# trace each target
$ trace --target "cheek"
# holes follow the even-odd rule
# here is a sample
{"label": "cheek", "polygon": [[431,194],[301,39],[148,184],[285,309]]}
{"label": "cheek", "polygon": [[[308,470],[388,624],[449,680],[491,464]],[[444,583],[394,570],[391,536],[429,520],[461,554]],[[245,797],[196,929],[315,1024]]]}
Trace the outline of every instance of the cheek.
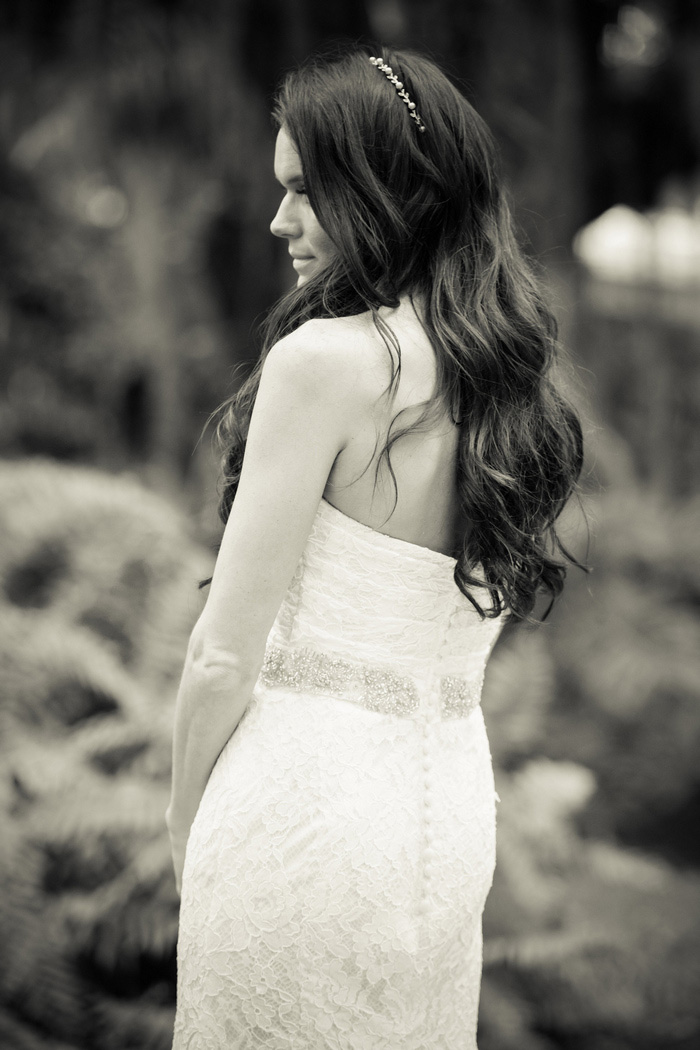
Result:
{"label": "cheek", "polygon": [[326,260],[335,254],[335,248],[332,242],[324,230],[319,229],[318,254],[323,256]]}
{"label": "cheek", "polygon": [[335,249],[331,240],[314,215],[311,223],[310,238],[313,242],[314,253],[320,258],[326,259],[335,254]]}

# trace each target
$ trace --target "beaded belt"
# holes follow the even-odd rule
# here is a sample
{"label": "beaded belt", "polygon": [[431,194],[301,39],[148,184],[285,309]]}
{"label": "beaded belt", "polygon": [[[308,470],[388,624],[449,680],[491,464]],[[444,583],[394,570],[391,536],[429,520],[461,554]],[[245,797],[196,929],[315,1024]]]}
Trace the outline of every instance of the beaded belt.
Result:
{"label": "beaded belt", "polygon": [[[419,694],[414,680],[387,669],[354,663],[311,648],[290,649],[277,646],[268,646],[260,675],[262,683],[271,687],[279,686],[301,692],[307,691],[325,693],[353,702],[369,710],[381,713],[407,716],[419,708]],[[439,684],[441,714],[443,719],[465,717],[480,703],[481,679],[473,680],[454,675],[441,677]]]}

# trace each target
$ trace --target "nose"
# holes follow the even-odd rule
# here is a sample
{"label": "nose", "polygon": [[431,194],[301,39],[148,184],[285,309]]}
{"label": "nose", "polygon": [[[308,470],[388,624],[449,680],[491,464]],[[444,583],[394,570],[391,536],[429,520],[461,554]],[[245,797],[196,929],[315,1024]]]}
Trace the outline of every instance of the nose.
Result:
{"label": "nose", "polygon": [[273,235],[282,238],[291,238],[299,236],[301,231],[299,223],[294,214],[293,205],[289,199],[290,195],[286,194],[283,198],[277,212],[270,225],[270,230]]}

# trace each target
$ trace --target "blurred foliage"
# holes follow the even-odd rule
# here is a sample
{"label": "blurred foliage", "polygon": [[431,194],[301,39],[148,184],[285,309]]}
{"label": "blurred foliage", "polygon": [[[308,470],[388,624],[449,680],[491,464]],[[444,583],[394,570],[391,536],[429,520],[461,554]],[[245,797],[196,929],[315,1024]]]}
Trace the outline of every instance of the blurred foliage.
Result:
{"label": "blurred foliage", "polygon": [[700,850],[695,831],[700,805],[698,773],[700,756],[700,498],[674,502],[642,486],[628,490],[607,492],[596,508],[595,571],[584,589],[575,582],[559,608],[552,640],[560,681],[548,728],[546,750],[551,755],[566,755],[586,764],[598,775],[599,791],[586,811],[585,828],[599,836],[615,835],[635,844],[649,845],[681,863],[698,865]]}
{"label": "blurred foliage", "polygon": [[498,865],[485,916],[485,968],[480,1025],[480,1050],[690,1050],[700,1041],[700,1008],[697,995],[700,948],[700,875],[697,871],[697,771],[700,765],[700,621],[694,607],[700,556],[697,503],[669,507],[647,490],[617,490],[586,500],[587,515],[594,524],[593,575],[585,580],[573,578],[550,623],[537,631],[521,628],[506,634],[489,667],[484,699],[500,793]]}
{"label": "blurred foliage", "polygon": [[0,718],[3,776],[0,782],[3,894],[0,903],[0,1045],[22,1050],[48,1046],[103,1050],[170,1046],[178,905],[163,818],[168,801],[173,702],[187,638],[200,605],[196,581],[210,570],[211,562],[191,541],[187,525],[173,508],[132,479],[40,461],[0,464]]}
{"label": "blurred foliage", "polygon": [[232,384],[228,369],[254,353],[249,330],[254,318],[276,295],[274,239],[260,235],[270,220],[272,132],[266,105],[238,76],[220,37],[185,25],[166,34],[157,16],[123,20],[104,67],[98,72],[83,65],[33,68],[25,55],[13,53],[10,39],[0,40],[5,59],[3,148],[0,160],[0,340],[5,346],[0,372],[0,451],[7,455],[44,454],[116,468],[135,467],[158,484],[173,488],[187,481],[195,503],[213,483],[193,450],[208,415]]}
{"label": "blurred foliage", "polygon": [[[572,281],[577,304],[576,325],[571,338],[589,398],[613,435],[623,438],[624,453],[630,460],[628,475],[639,479],[647,487],[653,505],[669,499],[672,504],[700,494],[700,332],[700,270],[693,280],[678,283],[675,287],[648,281],[598,280],[580,269]],[[700,213],[700,178],[695,201],[683,200],[680,214]],[[670,183],[665,189],[671,201],[666,213],[671,222],[674,214],[673,194],[681,190]],[[691,507],[684,517],[694,517]],[[628,510],[639,513],[630,503]]]}

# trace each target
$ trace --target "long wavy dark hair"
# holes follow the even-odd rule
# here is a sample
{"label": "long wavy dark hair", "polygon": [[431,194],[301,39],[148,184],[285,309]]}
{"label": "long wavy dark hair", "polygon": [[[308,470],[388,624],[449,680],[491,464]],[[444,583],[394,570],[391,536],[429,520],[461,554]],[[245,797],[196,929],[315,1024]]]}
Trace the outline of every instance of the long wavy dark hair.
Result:
{"label": "long wavy dark hair", "polygon": [[[539,592],[549,593],[552,602],[562,589],[568,561],[579,565],[558,537],[555,522],[575,488],[582,464],[582,433],[577,415],[552,379],[557,349],[556,323],[544,302],[532,269],[518,248],[499,176],[496,152],[490,131],[471,105],[432,61],[415,53],[382,48],[374,53],[390,66],[416,104],[427,130],[421,134],[395,89],[362,48],[355,48],[330,56],[312,58],[285,78],[276,100],[274,120],[287,131],[299,152],[310,205],[338,252],[330,265],[277,302],[263,323],[261,360],[236,395],[225,404],[217,432],[224,454],[220,516],[226,522],[237,489],[249,423],[265,355],[276,341],[312,318],[371,313],[393,362],[389,393],[396,389],[401,369],[401,346],[377,312],[381,306],[396,307],[401,295],[415,295],[424,305],[424,327],[437,355],[437,391],[418,422],[402,429],[396,416],[377,464],[390,462],[391,447],[403,435],[446,406],[459,426],[457,488],[462,511],[470,526],[456,560],[454,580],[481,615],[496,617],[507,610],[517,619],[529,618]],[[491,603],[485,608],[474,595],[485,590]]]}

